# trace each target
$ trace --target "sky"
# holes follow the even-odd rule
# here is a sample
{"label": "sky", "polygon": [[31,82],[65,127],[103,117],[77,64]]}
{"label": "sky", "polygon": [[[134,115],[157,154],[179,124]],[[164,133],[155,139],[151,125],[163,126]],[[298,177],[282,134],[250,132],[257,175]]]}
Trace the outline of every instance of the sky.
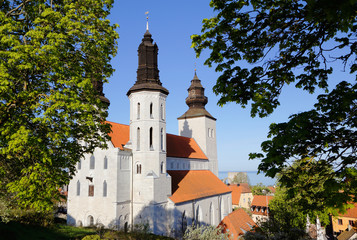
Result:
{"label": "sky", "polygon": [[[205,94],[208,98],[206,109],[211,115],[217,118],[216,129],[219,171],[257,171],[260,160],[248,160],[250,152],[261,152],[260,144],[267,138],[270,123],[288,122],[288,117],[293,114],[311,109],[316,101],[316,96],[323,91],[318,91],[312,95],[300,89],[296,89],[293,85],[285,87],[280,98],[281,105],[269,116],[265,118],[251,118],[249,105],[245,109],[234,103],[229,103],[220,108],[217,104],[219,97],[211,91],[219,75],[214,69],[203,64],[208,55],[208,51],[204,51],[200,58],[196,58],[196,54],[191,47],[191,35],[200,33],[203,19],[213,17],[215,14],[209,6],[209,0],[183,0],[179,1],[159,0],[145,1],[141,0],[129,1],[122,1],[116,0],[109,16],[110,22],[121,25],[117,30],[119,35],[118,46],[118,52],[111,62],[115,70],[114,74],[104,86],[104,94],[110,101],[108,121],[125,124],[129,124],[129,101],[126,94],[129,89],[136,81],[136,72],[138,65],[137,49],[146,30],[146,17],[145,12],[149,11],[149,30],[159,49],[158,64],[160,79],[164,87],[169,90],[166,106],[166,133],[178,134],[178,123],[177,118],[187,111],[188,107],[184,101],[188,94],[187,90],[194,75],[195,64],[197,69],[197,74],[205,90]],[[343,80],[348,78],[348,74],[337,68],[333,79]],[[337,82],[331,81],[330,83],[333,87]]]}

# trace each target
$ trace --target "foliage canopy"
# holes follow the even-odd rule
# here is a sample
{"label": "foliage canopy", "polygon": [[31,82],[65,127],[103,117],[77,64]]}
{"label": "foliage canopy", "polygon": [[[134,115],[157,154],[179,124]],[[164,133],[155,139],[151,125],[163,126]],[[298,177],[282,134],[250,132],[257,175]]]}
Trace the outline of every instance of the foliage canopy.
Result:
{"label": "foliage canopy", "polygon": [[[272,113],[279,104],[279,96],[284,86],[294,83],[297,88],[301,88],[311,93],[317,88],[325,89],[325,94],[320,95],[317,102],[312,110],[293,115],[287,123],[271,124],[268,137],[272,139],[262,143],[262,149],[265,154],[259,153],[250,154],[251,159],[263,159],[258,170],[265,172],[268,176],[275,177],[277,173],[281,173],[296,160],[313,159],[318,161],[310,171],[317,172],[322,169],[332,169],[332,172],[320,172],[326,177],[322,181],[325,189],[329,188],[330,200],[325,199],[324,204],[343,209],[342,204],[352,200],[356,201],[357,178],[356,163],[356,122],[357,84],[341,81],[330,93],[328,86],[329,75],[334,71],[329,62],[334,61],[338,63],[352,75],[356,75],[357,27],[357,0],[307,0],[303,1],[285,0],[212,0],[210,5],[218,13],[215,17],[203,20],[202,35],[192,35],[193,46],[198,56],[203,49],[210,49],[210,54],[205,64],[209,65],[216,64],[216,71],[221,72],[213,91],[221,96],[218,104],[223,105],[228,102],[235,102],[244,106],[251,102],[251,115],[264,117]],[[297,178],[281,177],[280,181],[283,186],[293,188]],[[289,172],[290,176],[298,176],[298,172]],[[239,62],[251,67],[240,67]]]}
{"label": "foliage canopy", "polygon": [[109,62],[116,53],[116,41],[119,37],[115,31],[116,25],[111,25],[107,17],[114,0],[46,0],[32,1],[18,0],[12,1],[6,0],[0,2],[0,162],[0,196],[12,204],[17,204],[24,208],[31,208],[42,211],[51,209],[54,200],[59,198],[58,188],[68,183],[75,170],[75,165],[84,154],[92,152],[96,147],[105,147],[105,142],[108,138],[107,134],[110,130],[110,126],[104,123],[108,106],[101,102],[91,82],[100,81],[106,82],[109,76],[114,72]]}

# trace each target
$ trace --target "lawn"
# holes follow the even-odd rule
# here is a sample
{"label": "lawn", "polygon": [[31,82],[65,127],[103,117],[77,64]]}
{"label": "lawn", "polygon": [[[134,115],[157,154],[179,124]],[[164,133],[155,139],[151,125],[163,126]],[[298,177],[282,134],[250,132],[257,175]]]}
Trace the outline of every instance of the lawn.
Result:
{"label": "lawn", "polygon": [[[3,223],[0,222],[0,239],[3,240],[70,240],[80,240],[88,235],[93,235],[99,232],[94,228],[82,228],[70,226],[63,224],[54,224],[53,226],[47,227],[36,226],[23,224],[15,222]],[[108,230],[101,230],[102,239],[106,239],[135,240],[172,240],[172,238],[164,237],[146,233],[136,232],[130,233],[126,233]]]}

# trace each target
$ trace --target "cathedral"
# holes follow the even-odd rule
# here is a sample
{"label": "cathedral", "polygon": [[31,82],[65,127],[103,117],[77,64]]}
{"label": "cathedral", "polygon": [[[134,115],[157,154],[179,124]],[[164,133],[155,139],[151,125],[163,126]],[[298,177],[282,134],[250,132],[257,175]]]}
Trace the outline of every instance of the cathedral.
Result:
{"label": "cathedral", "polygon": [[[111,122],[112,130],[110,134],[111,139],[107,149],[96,149],[93,154],[88,154],[78,163],[76,174],[70,182],[68,191],[67,214],[67,223],[71,225],[86,226],[102,224],[106,227],[122,230],[126,230],[138,224],[148,224],[152,232],[156,234],[177,237],[182,236],[187,227],[193,224],[198,225],[210,225],[217,226],[223,218],[231,212],[232,208],[231,191],[218,177],[218,170],[216,136],[216,119],[204,108],[208,100],[204,93],[204,89],[195,72],[188,91],[186,102],[189,108],[184,114],[178,117],[179,135],[170,134],[166,133],[166,102],[169,92],[162,84],[159,78],[158,61],[158,46],[153,41],[152,36],[147,28],[138,50],[138,60],[137,80],[127,93],[130,104],[130,125]],[[101,100],[109,104],[109,100],[104,97],[101,86],[99,86]]]}

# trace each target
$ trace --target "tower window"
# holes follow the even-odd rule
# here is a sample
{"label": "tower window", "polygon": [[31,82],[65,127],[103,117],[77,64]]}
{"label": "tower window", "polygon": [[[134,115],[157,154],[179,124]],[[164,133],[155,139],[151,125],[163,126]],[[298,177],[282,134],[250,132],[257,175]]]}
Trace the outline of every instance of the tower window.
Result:
{"label": "tower window", "polygon": [[213,139],[214,135],[214,131],[215,130],[211,129],[211,136]]}
{"label": "tower window", "polygon": [[160,111],[160,117],[163,121],[164,119],[163,106],[163,104],[161,104]]}
{"label": "tower window", "polygon": [[161,150],[164,150],[164,146],[163,143],[164,145],[163,141],[164,143],[163,132],[163,128],[161,128],[160,139],[161,146]]}
{"label": "tower window", "polygon": [[137,174],[141,174],[142,169],[141,164],[137,163],[136,166],[136,172]]}
{"label": "tower window", "polygon": [[153,128],[151,127],[149,131],[149,144],[150,150],[153,150]]}
{"label": "tower window", "polygon": [[140,151],[140,129],[138,126],[137,131],[137,151]]}
{"label": "tower window", "polygon": [[140,119],[140,103],[138,103],[137,106],[137,119]]}
{"label": "tower window", "polygon": [[107,169],[108,167],[108,160],[106,156],[104,158],[104,169]]}
{"label": "tower window", "polygon": [[76,192],[77,196],[80,196],[80,182],[78,179],[77,184],[77,190],[76,188],[77,191]]}
{"label": "tower window", "polygon": [[103,186],[103,197],[107,197],[107,183],[104,179]]}
{"label": "tower window", "polygon": [[210,133],[211,135],[211,131],[209,127],[208,129],[208,137],[211,137]]}
{"label": "tower window", "polygon": [[160,169],[160,171],[163,175],[164,171],[164,162],[161,162]]}
{"label": "tower window", "polygon": [[95,167],[95,157],[92,155],[90,158],[90,169],[94,169]]}
{"label": "tower window", "polygon": [[150,118],[153,118],[153,103],[150,103]]}
{"label": "tower window", "polygon": [[78,170],[82,169],[81,168],[81,158],[78,163]]}
{"label": "tower window", "polygon": [[89,185],[88,192],[88,196],[94,196],[94,185]]}

